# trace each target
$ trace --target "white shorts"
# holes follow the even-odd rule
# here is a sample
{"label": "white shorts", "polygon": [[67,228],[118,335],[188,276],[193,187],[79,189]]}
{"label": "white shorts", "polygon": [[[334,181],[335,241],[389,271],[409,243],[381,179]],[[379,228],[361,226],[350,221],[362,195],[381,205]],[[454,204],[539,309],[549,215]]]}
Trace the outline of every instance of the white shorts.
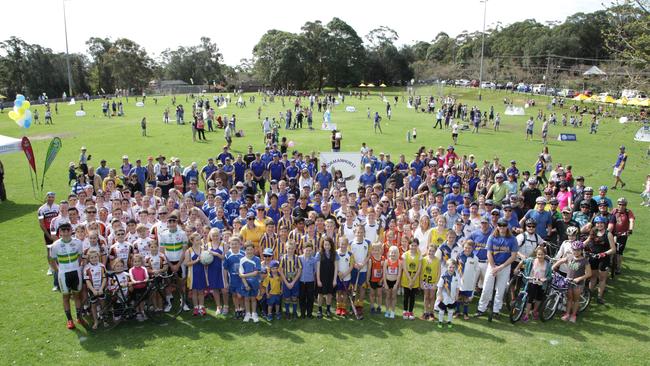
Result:
{"label": "white shorts", "polygon": [[75,293],[81,291],[82,283],[81,270],[79,269],[75,271],[63,272],[58,272],[58,276],[59,288],[62,294],[66,295],[71,293]]}
{"label": "white shorts", "polygon": [[613,176],[618,177],[620,177],[622,172],[623,171],[618,169],[620,168],[615,167],[613,170]]}

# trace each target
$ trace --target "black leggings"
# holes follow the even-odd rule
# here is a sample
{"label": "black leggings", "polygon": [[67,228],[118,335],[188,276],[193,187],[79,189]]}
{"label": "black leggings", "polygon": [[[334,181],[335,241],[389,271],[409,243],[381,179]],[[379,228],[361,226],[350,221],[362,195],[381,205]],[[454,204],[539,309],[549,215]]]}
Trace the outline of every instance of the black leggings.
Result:
{"label": "black leggings", "polygon": [[404,311],[413,312],[415,302],[415,298],[418,292],[418,288],[410,288],[404,287],[403,304]]}

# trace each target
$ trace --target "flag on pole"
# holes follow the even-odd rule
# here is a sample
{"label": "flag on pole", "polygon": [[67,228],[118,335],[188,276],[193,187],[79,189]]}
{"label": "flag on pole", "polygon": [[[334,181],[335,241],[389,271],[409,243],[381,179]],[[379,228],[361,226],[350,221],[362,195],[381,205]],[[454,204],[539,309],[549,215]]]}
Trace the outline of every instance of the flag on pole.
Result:
{"label": "flag on pole", "polygon": [[25,136],[22,139],[21,144],[22,148],[31,167],[34,172],[36,175],[35,159],[33,151],[30,140]]}
{"label": "flag on pole", "polygon": [[62,146],[61,138],[55,136],[50,143],[46,154],[44,167],[42,177],[41,186],[41,190],[43,189],[45,176]]}

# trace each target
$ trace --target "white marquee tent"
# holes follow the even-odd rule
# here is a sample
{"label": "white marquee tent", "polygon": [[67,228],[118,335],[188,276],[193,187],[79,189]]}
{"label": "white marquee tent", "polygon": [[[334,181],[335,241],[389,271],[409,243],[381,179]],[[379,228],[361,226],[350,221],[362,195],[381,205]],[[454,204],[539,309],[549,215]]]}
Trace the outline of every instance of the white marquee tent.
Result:
{"label": "white marquee tent", "polygon": [[14,138],[6,136],[0,135],[0,154],[9,153],[13,152],[20,151],[22,150],[21,145],[21,140],[19,139]]}

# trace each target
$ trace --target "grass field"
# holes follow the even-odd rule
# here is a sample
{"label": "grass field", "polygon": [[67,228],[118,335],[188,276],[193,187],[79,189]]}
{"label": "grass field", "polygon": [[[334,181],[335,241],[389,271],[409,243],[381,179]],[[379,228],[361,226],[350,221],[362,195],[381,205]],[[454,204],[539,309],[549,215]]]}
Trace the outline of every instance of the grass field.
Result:
{"label": "grass field", "polygon": [[[10,201],[0,203],[0,237],[5,249],[0,252],[0,303],[4,310],[0,316],[1,364],[159,364],[163,363],[274,364],[542,364],[639,365],[648,363],[650,292],[648,281],[650,251],[644,241],[650,234],[648,209],[639,207],[639,195],[650,165],[646,153],[647,145],[632,141],[638,125],[624,125],[609,119],[602,121],[598,135],[589,135],[588,128],[550,127],[550,137],[554,139],[559,132],[576,132],[578,142],[564,143],[553,140],[548,145],[554,161],[573,164],[575,175],[585,175],[588,186],[612,185],[611,169],[620,144],[628,146],[628,164],[624,176],[626,189],[610,192],[611,199],[626,196],[637,217],[636,231],[628,244],[624,274],[609,285],[606,306],[591,306],[577,324],[569,325],[556,318],[552,322],[511,325],[506,319],[489,324],[485,320],[457,321],[454,330],[439,330],[431,323],[420,321],[387,320],[382,317],[368,317],[361,322],[350,320],[317,320],[248,324],[209,316],[203,319],[192,318],[190,314],[162,326],[144,323],[122,324],[114,331],[95,334],[66,330],[59,293],[52,293],[36,213],[41,202],[33,197],[25,155],[16,153],[0,156],[6,171],[5,179]],[[61,200],[67,194],[67,166],[70,161],[77,161],[80,146],[87,146],[94,166],[102,157],[117,168],[124,153],[132,159],[154,155],[179,156],[185,166],[194,160],[203,165],[206,158],[218,154],[224,142],[222,130],[208,134],[208,143],[192,143],[190,127],[162,124],[162,110],[170,104],[170,97],[160,97],[157,106],[149,96],[145,108],[136,108],[132,97],[125,106],[126,117],[109,119],[101,116],[101,101],[84,102],[87,117],[75,118],[74,112],[79,106],[59,105],[59,114],[54,116],[55,126],[35,125],[23,132],[4,114],[0,116],[0,134],[19,137],[24,133],[31,138],[40,174],[50,136],[61,136],[63,148],[49,172],[44,191],[57,191]],[[343,133],[343,151],[358,151],[363,140],[377,152],[390,152],[395,160],[401,152],[410,156],[421,145],[435,147],[451,143],[450,131],[431,130],[433,116],[408,110],[403,102],[394,108],[392,121],[383,120],[384,135],[373,134],[371,121],[366,118],[366,108],[385,112],[380,98],[376,95],[362,101],[348,97],[344,105],[355,105],[358,113],[346,113],[341,105],[331,115]],[[480,162],[498,155],[504,160],[516,159],[521,170],[531,169],[542,146],[539,136],[541,124],[536,124],[536,142],[524,142],[525,118],[504,116],[500,133],[482,129],[480,134],[461,133],[457,150],[459,154],[474,153]],[[244,152],[248,143],[262,149],[262,138],[256,111],[261,102],[259,96],[257,102],[243,109],[231,106],[218,112],[237,113],[238,128],[246,130],[246,137],[234,141],[234,152]],[[295,148],[302,151],[329,151],[329,132],[305,130],[280,132],[295,142]],[[477,102],[475,89],[449,89],[452,93],[470,105],[477,104],[485,111],[492,105],[503,114],[502,93],[485,91],[482,102]],[[283,106],[278,101],[263,108],[262,116],[276,116]],[[406,131],[415,127],[419,130],[417,143],[406,144]],[[140,118],[147,116],[149,137],[140,137]],[[191,108],[181,95],[177,101],[185,105],[187,118]],[[522,106],[524,96],[513,95],[515,103]],[[319,126],[320,116],[315,113],[315,127]],[[538,104],[545,105],[543,98],[537,97]],[[433,92],[423,88],[422,96]],[[43,107],[37,107],[43,119]]]}

